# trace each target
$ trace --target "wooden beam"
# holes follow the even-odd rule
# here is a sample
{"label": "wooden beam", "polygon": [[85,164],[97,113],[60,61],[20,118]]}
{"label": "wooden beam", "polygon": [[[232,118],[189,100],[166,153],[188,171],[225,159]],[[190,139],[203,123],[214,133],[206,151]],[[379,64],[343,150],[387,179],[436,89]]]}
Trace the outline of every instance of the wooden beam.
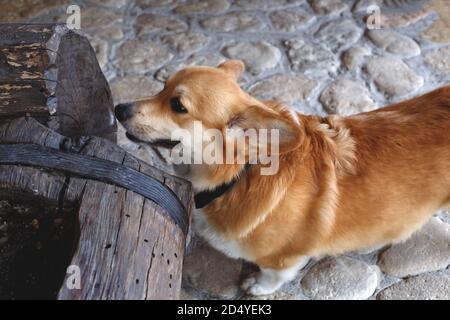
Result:
{"label": "wooden beam", "polygon": [[0,24],[0,123],[4,123],[9,120],[21,116],[30,115],[43,119],[43,122],[63,135],[70,137],[86,135],[93,135],[103,137],[115,141],[116,137],[117,126],[113,111],[113,102],[110,89],[96,58],[95,52],[86,38],[68,29],[62,24]]}

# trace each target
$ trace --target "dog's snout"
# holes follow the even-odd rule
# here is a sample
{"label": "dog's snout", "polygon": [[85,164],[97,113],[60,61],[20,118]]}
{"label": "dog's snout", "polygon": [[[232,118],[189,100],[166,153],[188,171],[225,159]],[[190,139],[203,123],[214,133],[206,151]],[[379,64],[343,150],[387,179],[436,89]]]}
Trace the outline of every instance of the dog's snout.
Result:
{"label": "dog's snout", "polygon": [[118,120],[122,122],[132,117],[133,113],[132,109],[133,105],[133,103],[124,103],[122,104],[118,104],[115,108],[115,115]]}

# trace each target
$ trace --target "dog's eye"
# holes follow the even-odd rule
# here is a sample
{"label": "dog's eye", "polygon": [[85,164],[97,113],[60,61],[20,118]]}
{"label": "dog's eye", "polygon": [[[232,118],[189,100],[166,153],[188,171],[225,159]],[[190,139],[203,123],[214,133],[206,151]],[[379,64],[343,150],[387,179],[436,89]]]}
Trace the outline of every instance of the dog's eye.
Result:
{"label": "dog's eye", "polygon": [[172,97],[170,101],[171,108],[174,112],[179,113],[186,113],[188,112],[186,108],[183,105],[178,97]]}

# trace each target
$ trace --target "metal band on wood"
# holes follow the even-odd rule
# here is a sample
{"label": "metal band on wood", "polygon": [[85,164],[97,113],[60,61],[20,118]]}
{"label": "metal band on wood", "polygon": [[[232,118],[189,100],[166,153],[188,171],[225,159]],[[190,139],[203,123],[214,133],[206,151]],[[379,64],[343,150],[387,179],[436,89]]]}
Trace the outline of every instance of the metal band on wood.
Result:
{"label": "metal band on wood", "polygon": [[172,190],[156,179],[119,163],[93,157],[67,152],[32,144],[0,144],[0,164],[7,165],[20,165],[45,168],[64,171],[84,178],[96,180],[120,186],[141,195],[157,204],[165,210],[176,225],[178,225],[186,236],[188,225],[188,215],[183,205]]}

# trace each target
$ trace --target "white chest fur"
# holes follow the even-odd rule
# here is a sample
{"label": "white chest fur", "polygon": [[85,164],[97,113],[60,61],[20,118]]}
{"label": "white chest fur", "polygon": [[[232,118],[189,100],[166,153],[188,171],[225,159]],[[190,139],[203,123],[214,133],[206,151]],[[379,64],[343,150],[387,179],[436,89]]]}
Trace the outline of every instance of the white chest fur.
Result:
{"label": "white chest fur", "polygon": [[193,223],[194,231],[199,235],[205,239],[211,246],[232,258],[242,258],[251,261],[251,258],[244,248],[240,245],[238,241],[234,240],[227,240],[219,233],[215,229],[208,221],[202,210],[203,209],[193,209]]}

